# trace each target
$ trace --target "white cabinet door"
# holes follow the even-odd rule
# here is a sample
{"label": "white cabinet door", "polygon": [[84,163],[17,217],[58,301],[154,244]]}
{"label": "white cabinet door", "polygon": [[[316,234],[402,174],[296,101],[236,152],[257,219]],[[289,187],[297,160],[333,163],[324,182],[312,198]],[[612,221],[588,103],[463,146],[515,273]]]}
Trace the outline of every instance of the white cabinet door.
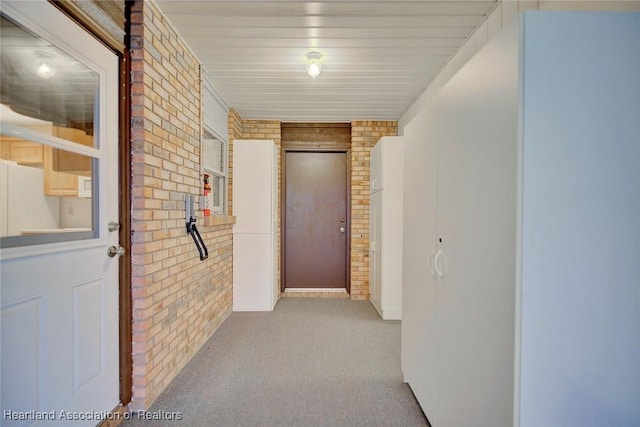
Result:
{"label": "white cabinet door", "polygon": [[273,215],[274,209],[273,181],[276,174],[274,170],[274,149],[275,145],[272,140],[234,140],[233,145],[233,213],[237,221],[233,229],[235,233],[270,233],[274,231],[274,220]]}
{"label": "white cabinet door", "polygon": [[370,300],[384,320],[400,320],[402,311],[402,229],[403,225],[402,210],[403,154],[403,137],[384,137],[379,140],[372,152],[372,178],[372,187],[377,184],[375,179],[384,180],[380,190],[372,193],[370,199],[370,239],[371,243],[370,262]]}
{"label": "white cabinet door", "polygon": [[277,236],[277,148],[272,140],[236,140],[233,142],[234,174],[233,214],[238,218],[233,230],[233,256],[234,260],[233,279],[233,311],[272,311],[279,296],[279,284],[277,280],[277,251],[278,245]]}
{"label": "white cabinet door", "polygon": [[431,273],[428,266],[429,254],[435,250],[437,237],[436,229],[437,137],[437,103],[432,100],[426,107],[427,114],[433,121],[416,120],[404,130],[404,150],[403,243],[402,300],[401,363],[405,381],[410,384],[412,390],[432,424],[438,425],[436,410],[435,389],[435,375],[437,344],[435,339],[436,333],[436,278]]}
{"label": "white cabinet door", "polygon": [[382,260],[381,255],[383,242],[382,237],[382,190],[372,194],[370,200],[370,257],[369,261],[370,267],[370,300],[382,317],[382,288],[381,284],[382,278]]}
{"label": "white cabinet door", "polygon": [[238,260],[237,267],[233,271],[233,311],[271,311],[273,307],[273,269],[274,265],[273,254],[273,235],[266,233],[235,233],[233,237],[233,249],[234,261]]}
{"label": "white cabinet door", "polygon": [[[92,230],[84,232],[46,234],[42,231],[33,236],[4,236],[0,263],[2,279],[1,300],[2,369],[1,378],[3,425],[23,425],[24,421],[11,420],[13,411],[57,412],[54,419],[31,425],[96,425],[100,419],[73,421],[66,420],[61,411],[85,413],[111,411],[119,403],[118,332],[118,259],[107,256],[108,246],[118,246],[118,232],[108,232],[107,222],[118,220],[117,155],[118,135],[118,59],[114,54],[47,1],[30,2],[2,2],[3,21],[7,15],[16,25],[11,32],[12,40],[21,40],[23,49],[55,50],[58,60],[67,64],[58,68],[56,77],[73,83],[75,77],[64,74],[71,68],[83,69],[83,78],[92,78],[90,97],[98,96],[86,104],[92,111],[94,147],[75,145],[67,141],[51,141],[51,135],[22,133],[23,137],[39,143],[67,147],[71,152],[90,157],[94,166],[92,175],[96,191],[92,200]],[[3,83],[13,75],[4,73],[5,61],[11,61],[11,47],[6,46],[3,32]],[[19,125],[14,122],[6,126],[3,121],[3,133]],[[52,113],[71,114],[69,109],[60,108]],[[52,76],[48,89],[59,89]],[[32,84],[37,86],[39,77],[32,72]],[[70,94],[63,90],[59,98],[67,99]]]}
{"label": "white cabinet door", "polygon": [[[483,51],[483,55],[475,56],[441,91],[439,97],[438,241],[440,252],[437,292],[438,332],[438,362],[437,377],[438,426],[483,425],[511,425],[513,416],[513,398],[515,269],[517,169],[517,94],[518,87],[517,38],[501,32]],[[502,65],[497,72],[494,64]]]}

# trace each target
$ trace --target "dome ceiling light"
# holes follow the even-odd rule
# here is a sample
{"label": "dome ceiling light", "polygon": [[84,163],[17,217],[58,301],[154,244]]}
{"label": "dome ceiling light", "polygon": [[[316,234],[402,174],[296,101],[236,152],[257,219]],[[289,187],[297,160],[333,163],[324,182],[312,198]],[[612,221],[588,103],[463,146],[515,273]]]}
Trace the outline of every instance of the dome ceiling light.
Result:
{"label": "dome ceiling light", "polygon": [[56,75],[57,71],[57,68],[54,63],[54,56],[52,53],[40,51],[36,52],[35,70],[37,75],[43,79],[48,79]]}
{"label": "dome ceiling light", "polygon": [[323,56],[318,52],[310,52],[306,54],[307,59],[306,68],[307,73],[311,78],[315,78],[319,76],[321,72],[322,68],[322,64],[321,64],[320,60]]}

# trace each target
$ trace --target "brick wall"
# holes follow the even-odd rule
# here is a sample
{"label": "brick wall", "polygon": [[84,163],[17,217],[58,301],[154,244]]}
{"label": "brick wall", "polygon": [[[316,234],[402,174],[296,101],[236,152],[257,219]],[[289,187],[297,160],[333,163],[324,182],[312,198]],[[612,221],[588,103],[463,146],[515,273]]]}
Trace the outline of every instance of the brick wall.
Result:
{"label": "brick wall", "polygon": [[370,150],[382,136],[397,136],[397,121],[352,121],[351,154],[351,285],[351,299],[369,299],[369,201],[370,157]]}
{"label": "brick wall", "polygon": [[132,274],[133,320],[133,399],[131,405],[134,410],[148,408],[174,377],[232,311],[232,244],[231,221],[217,221],[217,226],[204,226],[202,217],[198,216],[198,228],[209,249],[209,258],[201,263],[194,243],[185,228],[184,202],[186,193],[197,194],[201,193],[200,160],[200,69],[198,60],[176,33],[153,1],[135,1],[132,12],[131,64],[132,70],[131,100],[132,176]]}

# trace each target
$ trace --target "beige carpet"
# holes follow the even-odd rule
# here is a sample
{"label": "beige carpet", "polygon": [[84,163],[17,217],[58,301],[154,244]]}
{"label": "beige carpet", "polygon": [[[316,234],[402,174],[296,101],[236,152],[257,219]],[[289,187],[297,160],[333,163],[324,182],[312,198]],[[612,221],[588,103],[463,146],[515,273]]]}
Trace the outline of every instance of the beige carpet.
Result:
{"label": "beige carpet", "polygon": [[208,426],[425,426],[427,422],[407,385],[403,382],[400,366],[400,321],[382,321],[369,302],[338,299],[288,298],[280,300],[273,312],[233,312],[148,411],[180,412],[182,421],[150,421],[136,420],[125,422],[125,426],[161,425]]}

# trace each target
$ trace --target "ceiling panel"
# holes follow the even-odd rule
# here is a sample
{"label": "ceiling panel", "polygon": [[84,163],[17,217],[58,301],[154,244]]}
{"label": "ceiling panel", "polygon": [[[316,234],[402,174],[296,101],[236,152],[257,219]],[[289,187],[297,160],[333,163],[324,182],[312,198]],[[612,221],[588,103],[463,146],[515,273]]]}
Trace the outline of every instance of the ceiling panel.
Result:
{"label": "ceiling panel", "polygon": [[[362,15],[364,9],[369,16],[381,15],[385,16],[392,15],[397,16],[404,15],[409,16],[435,14],[483,14],[494,2],[485,0],[473,1],[460,1],[456,0],[442,1],[391,1],[387,0],[377,1],[338,1],[308,2],[296,0],[286,1],[254,1],[250,8],[246,7],[247,1],[217,1],[166,1],[167,7],[163,6],[163,10],[173,13],[178,13],[185,10],[195,14],[207,14],[241,16],[271,16],[316,14],[329,15]],[[374,8],[363,9],[363,4],[375,4]]]}
{"label": "ceiling panel", "polygon": [[461,27],[473,27],[477,22],[477,15],[432,15],[410,16],[367,16],[357,15],[345,16],[329,15],[283,16],[233,16],[178,14],[171,21],[175,26],[187,25],[195,31],[200,27],[237,28],[260,28],[264,29],[277,28],[294,28],[298,29],[315,28],[388,28]]}
{"label": "ceiling panel", "polygon": [[[192,1],[158,0],[159,6],[204,65],[209,79],[223,98],[246,119],[273,119],[285,121],[348,121],[360,119],[397,120],[496,5],[496,1],[357,1],[266,1],[246,0],[224,1]],[[316,51],[322,54],[323,72],[317,79],[311,79],[305,72],[306,53]]]}

